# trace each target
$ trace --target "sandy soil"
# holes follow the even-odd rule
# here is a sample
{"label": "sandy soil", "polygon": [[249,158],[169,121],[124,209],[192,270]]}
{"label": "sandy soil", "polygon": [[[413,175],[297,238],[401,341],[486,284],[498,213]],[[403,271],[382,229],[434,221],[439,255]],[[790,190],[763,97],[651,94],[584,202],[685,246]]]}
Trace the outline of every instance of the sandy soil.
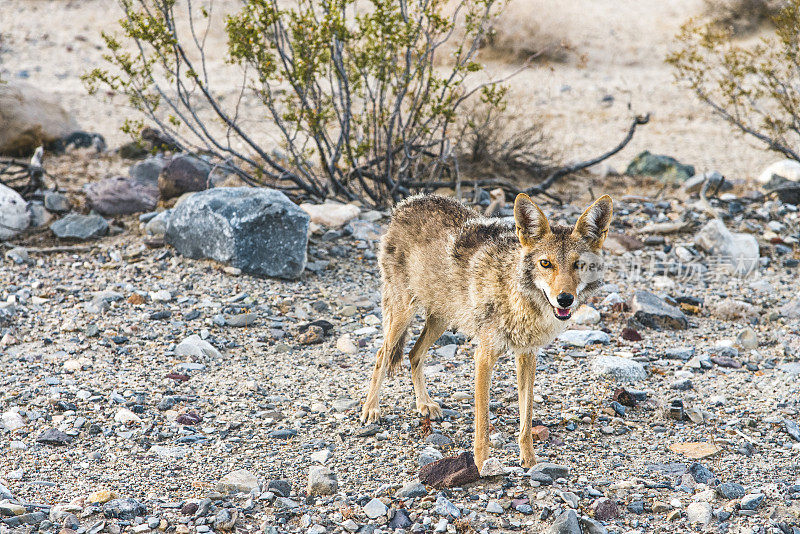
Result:
{"label": "sandy soil", "polygon": [[[738,135],[698,104],[688,92],[674,84],[670,69],[663,61],[678,28],[686,19],[701,12],[701,0],[618,2],[610,0],[584,1],[571,0],[541,11],[542,24],[562,31],[572,50],[564,63],[539,63],[510,81],[513,108],[519,109],[522,119],[545,120],[555,147],[568,159],[581,159],[609,149],[624,135],[632,113],[652,113],[652,123],[642,129],[627,148],[609,161],[612,166],[622,171],[633,156],[641,150],[669,154],[702,170],[716,169],[735,181],[750,178],[776,157]],[[13,80],[22,80],[61,94],[66,107],[74,113],[84,128],[102,133],[113,146],[127,139],[118,129],[124,119],[133,115],[121,95],[88,97],[79,76],[102,62],[102,42],[99,32],[112,30],[120,13],[117,3],[106,0],[4,0],[0,5],[1,34],[0,73]],[[215,87],[223,93],[232,91],[233,86],[218,58],[225,45],[223,33],[212,28],[209,38],[211,72],[221,73]],[[501,75],[515,68],[507,63],[490,63],[488,71]],[[217,1],[216,17],[236,7],[234,0]]]}

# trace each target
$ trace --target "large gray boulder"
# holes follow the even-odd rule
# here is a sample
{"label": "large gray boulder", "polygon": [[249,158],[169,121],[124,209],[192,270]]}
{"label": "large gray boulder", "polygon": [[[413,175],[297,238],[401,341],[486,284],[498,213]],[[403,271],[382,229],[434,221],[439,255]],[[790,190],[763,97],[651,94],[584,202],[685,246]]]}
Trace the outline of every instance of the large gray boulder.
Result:
{"label": "large gray boulder", "polygon": [[218,188],[195,193],[181,202],[173,209],[167,225],[165,240],[183,255],[192,258],[208,258],[227,263],[251,274],[292,279],[299,277],[305,269],[308,236],[309,216],[288,199],[283,193],[272,189],[260,188],[238,187],[234,188]]}
{"label": "large gray boulder", "polygon": [[30,157],[38,146],[47,145],[79,129],[77,122],[60,104],[55,96],[43,92],[29,85],[13,81],[0,83],[0,155]]}

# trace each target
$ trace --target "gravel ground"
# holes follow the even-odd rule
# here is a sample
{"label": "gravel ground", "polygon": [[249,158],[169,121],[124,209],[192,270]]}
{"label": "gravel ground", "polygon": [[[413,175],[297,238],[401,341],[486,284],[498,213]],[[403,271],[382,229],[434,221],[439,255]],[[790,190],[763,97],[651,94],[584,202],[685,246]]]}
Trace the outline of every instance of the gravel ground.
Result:
{"label": "gravel ground", "polygon": [[[168,532],[248,531],[379,532],[401,524],[409,531],[544,531],[569,508],[594,521],[582,525],[611,532],[687,532],[696,518],[718,532],[799,532],[800,486],[798,319],[780,308],[796,296],[797,262],[784,250],[762,240],[760,272],[747,280],[715,273],[712,259],[699,255],[695,263],[713,267],[702,276],[673,276],[647,268],[637,275],[630,265],[647,256],[675,262],[679,243],[694,254],[691,234],[666,235],[666,244],[611,256],[606,288],[593,304],[600,312],[599,323],[572,327],[606,331],[609,344],[573,348],[558,340],[539,354],[535,417],[545,430],[535,448],[539,459],[565,467],[552,483],[517,467],[516,435],[518,422],[513,358],[505,356],[497,365],[492,392],[493,454],[505,468],[505,474],[441,492],[428,486],[417,497],[399,498],[398,489],[417,479],[421,456],[454,455],[472,448],[472,342],[448,334],[433,348],[428,368],[430,393],[446,408],[444,422],[427,422],[414,413],[408,365],[384,387],[382,420],[378,427],[362,427],[357,417],[380,338],[379,281],[373,243],[334,233],[313,236],[309,249],[312,268],[297,282],[253,278],[218,263],[181,258],[170,248],[145,248],[135,217],[126,219],[123,233],[66,253],[30,252],[32,264],[3,263],[1,301],[17,303],[0,341],[0,409],[3,414],[0,436],[0,486],[26,507],[24,516],[4,512],[0,532],[38,528],[17,524],[42,511],[50,516],[29,519],[43,531],[110,532],[164,530]],[[657,331],[638,323],[626,304],[640,288],[677,301],[689,314],[689,329]],[[638,227],[679,213],[699,227],[704,215],[684,215],[689,200],[652,204],[632,198],[616,204],[616,229]],[[644,364],[648,378],[626,385],[594,375],[596,356],[620,355]],[[786,237],[796,233],[797,214],[775,202],[747,204],[742,221],[783,220]],[[338,492],[328,496],[308,496],[309,467],[325,463],[338,477]],[[236,470],[246,470],[259,479],[232,496],[218,481]],[[333,325],[319,344],[302,345],[301,326],[321,319]],[[713,455],[697,459],[669,449],[676,444],[698,442],[712,448]],[[216,348],[188,356],[175,346],[195,334]],[[615,391],[623,385],[640,400],[631,409],[612,403]],[[60,446],[38,442],[48,429],[57,429]],[[147,510],[119,512],[125,498],[132,498]],[[276,479],[290,482],[292,493],[282,496]],[[448,516],[442,498],[453,504],[460,518]],[[559,215],[568,220],[577,213],[567,205]],[[75,523],[63,522],[69,512],[75,513]]]}

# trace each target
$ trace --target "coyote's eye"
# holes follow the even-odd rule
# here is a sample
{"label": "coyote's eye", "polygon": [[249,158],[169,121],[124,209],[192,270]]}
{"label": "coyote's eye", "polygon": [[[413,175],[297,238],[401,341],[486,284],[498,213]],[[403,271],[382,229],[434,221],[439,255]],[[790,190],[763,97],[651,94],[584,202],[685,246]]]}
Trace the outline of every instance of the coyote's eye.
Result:
{"label": "coyote's eye", "polygon": [[581,261],[576,261],[574,264],[574,269],[579,270],[585,267],[585,263]]}
{"label": "coyote's eye", "polygon": [[552,267],[552,263],[548,260],[547,259],[543,259],[539,262],[541,266],[542,267],[547,269]]}

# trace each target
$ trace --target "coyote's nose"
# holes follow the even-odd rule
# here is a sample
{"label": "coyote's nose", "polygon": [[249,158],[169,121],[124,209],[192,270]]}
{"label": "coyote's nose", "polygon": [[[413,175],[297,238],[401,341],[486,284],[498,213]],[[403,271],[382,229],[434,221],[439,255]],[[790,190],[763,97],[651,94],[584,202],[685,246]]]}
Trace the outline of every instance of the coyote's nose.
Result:
{"label": "coyote's nose", "polygon": [[568,293],[562,292],[557,297],[557,302],[560,306],[564,308],[568,308],[572,304],[574,300],[574,296]]}

